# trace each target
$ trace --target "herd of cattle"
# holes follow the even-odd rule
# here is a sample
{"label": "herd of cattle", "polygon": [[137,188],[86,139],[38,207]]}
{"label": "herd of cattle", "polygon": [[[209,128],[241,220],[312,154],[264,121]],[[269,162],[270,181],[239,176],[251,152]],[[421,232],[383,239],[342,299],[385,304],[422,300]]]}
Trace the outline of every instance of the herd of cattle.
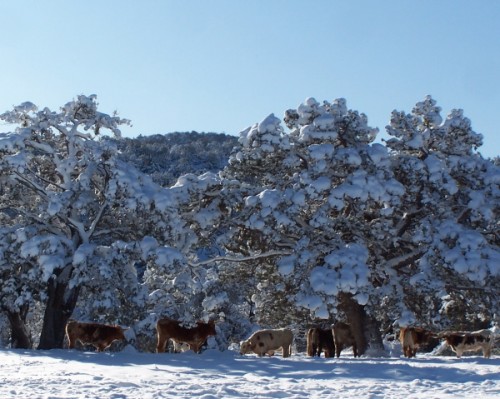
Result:
{"label": "herd of cattle", "polygon": [[[473,332],[446,332],[436,333],[417,327],[405,327],[400,330],[399,338],[402,346],[404,356],[410,358],[415,356],[419,347],[428,343],[432,339],[442,339],[455,353],[459,359],[464,352],[482,350],[484,358],[490,358],[495,338],[491,330],[486,329]],[[165,352],[166,346],[170,339],[175,344],[184,344],[196,353],[200,352],[208,337],[216,335],[215,322],[197,322],[196,327],[188,328],[182,326],[180,322],[169,318],[159,319],[156,326],[157,334],[157,345],[156,349],[157,353]],[[307,356],[320,356],[323,351],[326,358],[335,356],[339,357],[342,350],[352,346],[354,356],[359,357],[358,349],[350,326],[342,321],[333,325],[331,329],[312,328],[307,331]],[[119,326],[94,323],[85,323],[72,320],[66,324],[66,335],[68,340],[69,348],[74,348],[77,341],[94,346],[97,351],[102,351],[109,347],[116,340],[126,340],[124,333],[125,329]],[[268,329],[256,331],[247,339],[240,343],[240,354],[254,353],[260,356],[268,355],[273,356],[276,351],[281,349],[283,357],[290,357],[292,348],[293,334],[290,329]]]}

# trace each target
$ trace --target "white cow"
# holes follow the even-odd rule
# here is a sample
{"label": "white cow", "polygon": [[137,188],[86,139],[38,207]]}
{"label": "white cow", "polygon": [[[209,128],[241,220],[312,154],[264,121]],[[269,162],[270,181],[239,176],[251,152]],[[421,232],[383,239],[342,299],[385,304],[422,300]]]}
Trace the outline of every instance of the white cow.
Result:
{"label": "white cow", "polygon": [[272,329],[260,330],[254,333],[246,340],[241,342],[240,349],[240,353],[243,355],[252,352],[260,356],[266,355],[273,356],[275,350],[282,348],[283,353],[283,357],[289,357],[291,353],[291,347],[293,339],[293,334],[291,330],[285,328],[283,329]]}

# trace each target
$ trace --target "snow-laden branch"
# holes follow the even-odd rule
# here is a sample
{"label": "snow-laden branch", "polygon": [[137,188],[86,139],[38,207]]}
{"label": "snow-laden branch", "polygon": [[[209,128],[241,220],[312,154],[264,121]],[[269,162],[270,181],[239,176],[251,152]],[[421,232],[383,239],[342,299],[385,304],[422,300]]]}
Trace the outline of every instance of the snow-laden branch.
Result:
{"label": "snow-laden branch", "polygon": [[36,173],[29,168],[26,167],[26,170],[35,176],[42,181],[48,184],[49,185],[56,187],[62,191],[64,191],[64,188],[60,186],[60,185],[45,178],[41,175]]}
{"label": "snow-laden branch", "polygon": [[424,253],[425,249],[421,248],[413,251],[391,259],[385,262],[385,265],[390,268],[400,269],[406,266],[419,259]]}
{"label": "snow-laden branch", "polygon": [[59,125],[58,123],[53,122],[49,124],[51,125],[50,126],[54,128],[60,132],[63,136],[67,137],[68,135],[68,131],[64,127]]}
{"label": "snow-laden branch", "polygon": [[32,140],[27,140],[26,139],[25,144],[41,151],[48,154],[54,155],[55,153],[54,149],[49,145],[40,143]]}
{"label": "snow-laden branch", "polygon": [[405,213],[402,217],[395,229],[397,233],[395,233],[397,237],[401,237],[410,225],[413,220],[413,218],[421,212],[425,210],[424,206],[419,208],[414,207],[413,209]]}
{"label": "snow-laden branch", "polygon": [[91,133],[83,133],[77,130],[76,130],[74,134],[75,137],[78,137],[87,140],[92,140],[92,136]]}
{"label": "snow-laden branch", "polygon": [[448,291],[479,291],[492,294],[495,294],[496,292],[494,289],[486,287],[482,287],[474,286],[475,287],[460,286],[448,284],[445,286]]}
{"label": "snow-laden branch", "polygon": [[[16,208],[16,212],[17,212],[21,215],[22,215],[27,219],[25,220],[30,220],[36,224],[42,226],[48,232],[52,234],[56,235],[60,234],[60,229],[57,228],[50,224],[50,223],[46,218],[42,218],[35,214],[31,212],[26,212],[24,208]],[[1,212],[4,209],[5,209],[9,210],[13,208],[9,207],[0,209]]]}
{"label": "snow-laden branch", "polygon": [[107,202],[104,202],[100,207],[98,213],[92,222],[89,228],[88,234],[88,238],[92,236],[97,225],[100,220],[105,209],[107,205]]}
{"label": "snow-laden branch", "polygon": [[270,251],[263,253],[259,254],[250,256],[238,257],[227,257],[223,256],[217,257],[203,261],[193,263],[189,262],[188,264],[193,267],[196,267],[209,264],[216,262],[222,261],[227,262],[243,262],[263,258],[277,256],[286,256],[292,254],[292,251]]}
{"label": "snow-laden branch", "polygon": [[70,218],[67,218],[68,223],[72,225],[78,232],[81,239],[83,243],[88,243],[89,239],[89,235],[88,234],[85,230],[84,224],[75,220],[75,219],[68,217]]}
{"label": "snow-laden branch", "polygon": [[16,176],[16,180],[20,183],[26,186],[26,187],[39,194],[43,197],[47,199],[48,197],[46,193],[43,188],[39,186],[35,183],[29,180],[24,176],[20,173],[16,171],[13,171],[14,175]]}

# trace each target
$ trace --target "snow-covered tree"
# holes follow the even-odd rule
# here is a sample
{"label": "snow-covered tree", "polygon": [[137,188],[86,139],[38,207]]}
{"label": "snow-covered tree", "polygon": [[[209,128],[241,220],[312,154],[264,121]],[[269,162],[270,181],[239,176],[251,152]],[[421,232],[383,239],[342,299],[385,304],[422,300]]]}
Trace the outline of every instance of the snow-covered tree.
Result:
{"label": "snow-covered tree", "polygon": [[488,325],[499,308],[498,294],[500,287],[500,256],[498,236],[498,225],[500,169],[490,160],[486,160],[474,151],[482,144],[482,136],[472,130],[471,123],[463,114],[463,110],[452,110],[444,121],[440,114],[441,110],[429,95],[414,107],[411,114],[394,111],[387,132],[395,138],[388,140],[387,145],[393,152],[393,169],[398,179],[406,189],[401,204],[393,214],[399,219],[391,245],[391,251],[395,256],[387,260],[399,277],[400,286],[393,295],[402,299],[403,308],[396,312],[403,316],[401,323],[414,322],[451,325],[456,328],[477,327]]}
{"label": "snow-covered tree", "polygon": [[[311,319],[336,319],[341,298],[346,303],[343,310],[354,323],[354,313],[364,312],[362,307],[350,312],[359,301],[363,307],[368,302],[371,275],[368,265],[373,232],[366,224],[389,212],[404,190],[391,174],[389,156],[383,146],[371,143],[376,135],[376,129],[368,127],[366,115],[348,109],[343,98],[321,105],[310,97],[295,110],[285,112],[285,121],[292,132],[286,136],[278,120],[272,116],[241,134],[242,149],[232,157],[222,176],[229,178],[234,177],[247,184],[243,204],[234,217],[242,222],[233,228],[239,232],[233,235],[246,245],[248,253],[281,251],[281,255],[258,283],[254,299],[259,304],[267,305],[278,297],[276,290],[284,293],[286,307],[304,308],[311,312]],[[367,347],[364,337],[360,336],[361,346]]]}
{"label": "snow-covered tree", "polygon": [[10,324],[10,337],[11,345],[16,348],[31,348],[33,340],[27,322],[28,315],[36,307],[36,297],[43,291],[43,287],[40,283],[41,277],[33,268],[30,260],[23,257],[24,251],[29,250],[29,241],[34,238],[37,230],[29,227],[11,226],[0,228],[0,233],[3,238],[0,244],[0,278],[1,282],[0,303],[1,309],[6,315]]}
{"label": "snow-covered tree", "polygon": [[[140,232],[130,215],[136,215],[150,203],[146,196],[154,194],[142,188],[150,182],[144,182],[132,169],[120,166],[116,159],[116,148],[111,145],[103,145],[97,140],[103,131],[109,131],[119,137],[119,125],[129,121],[97,111],[96,96],[81,96],[65,105],[57,113],[46,108],[39,110],[33,103],[25,103],[0,116],[3,121],[18,126],[14,132],[1,133],[0,138],[0,174],[5,192],[14,193],[22,186],[26,195],[9,195],[6,204],[12,221],[19,220],[37,230],[26,244],[17,264],[10,264],[12,272],[22,266],[23,261],[31,267],[28,279],[38,279],[46,286],[41,298],[44,302],[44,320],[39,344],[40,348],[62,347],[64,335],[64,326],[73,311],[88,270],[78,269],[82,248],[98,243],[103,244],[114,241],[124,235],[131,239]],[[23,293],[24,297],[29,298],[29,285],[24,285],[25,280],[16,280],[20,284],[14,291]],[[16,301],[20,307],[24,304],[23,296],[19,295]]]}

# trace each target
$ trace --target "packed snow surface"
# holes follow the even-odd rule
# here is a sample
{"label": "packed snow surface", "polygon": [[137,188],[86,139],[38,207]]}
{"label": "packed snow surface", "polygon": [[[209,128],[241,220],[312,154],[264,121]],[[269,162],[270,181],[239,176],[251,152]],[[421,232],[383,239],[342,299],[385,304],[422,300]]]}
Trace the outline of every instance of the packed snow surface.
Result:
{"label": "packed snow surface", "polygon": [[49,399],[64,398],[198,398],[202,399],[223,398],[419,398],[500,398],[500,359],[496,356],[490,359],[485,359],[479,356],[469,356],[459,359],[449,356],[420,355],[410,360],[397,356],[382,358],[355,358],[342,354],[340,359],[309,358],[302,354],[294,354],[289,358],[274,357],[259,358],[251,355],[241,356],[238,352],[230,350],[223,352],[209,350],[198,355],[191,352],[176,354],[153,354],[139,353],[127,348],[123,352],[101,353],[66,350],[38,351],[34,350],[0,350],[0,398],[45,398]]}

